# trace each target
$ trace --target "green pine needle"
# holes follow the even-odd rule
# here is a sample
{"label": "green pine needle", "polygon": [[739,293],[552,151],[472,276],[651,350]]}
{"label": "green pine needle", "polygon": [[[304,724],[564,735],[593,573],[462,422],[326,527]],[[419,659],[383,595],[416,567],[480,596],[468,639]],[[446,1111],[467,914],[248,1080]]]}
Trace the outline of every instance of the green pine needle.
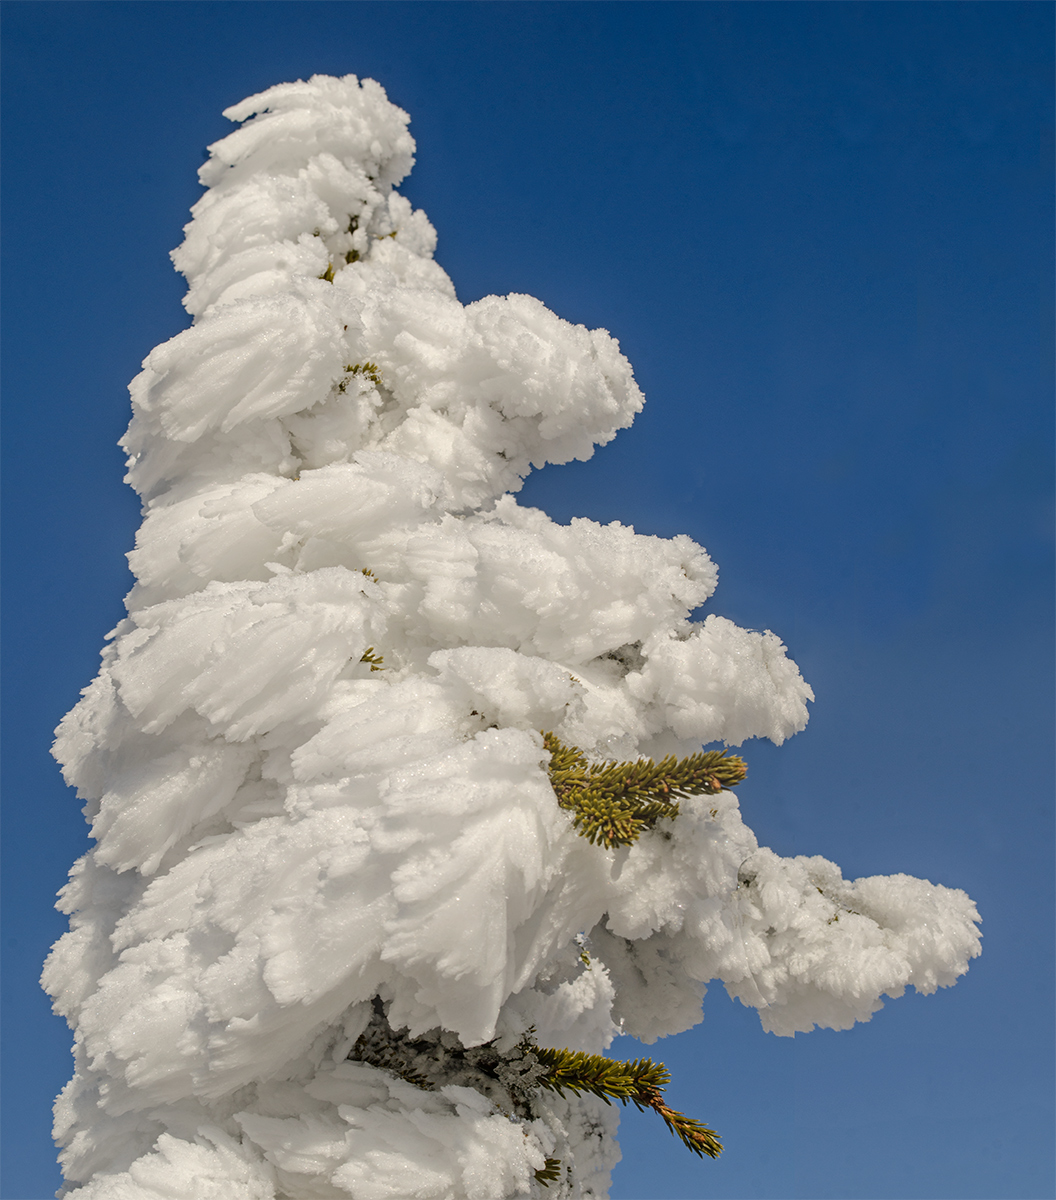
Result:
{"label": "green pine needle", "polygon": [[664,1064],[645,1059],[623,1062],[577,1051],[533,1047],[532,1051],[547,1070],[538,1083],[563,1095],[566,1090],[576,1095],[587,1093],[597,1096],[607,1103],[617,1100],[624,1104],[633,1103],[641,1111],[651,1109],[663,1119],[671,1132],[696,1154],[716,1158],[722,1151],[721,1141],[716,1133],[698,1121],[668,1107],[663,1100],[663,1089],[671,1077]]}
{"label": "green pine needle", "polygon": [[362,376],[369,379],[376,387],[380,387],[382,383],[379,369],[375,363],[369,362],[346,365],[344,369],[346,373],[355,376]]}
{"label": "green pine needle", "polygon": [[561,1172],[561,1160],[557,1158],[546,1157],[544,1167],[534,1172],[534,1178],[545,1187],[549,1187],[549,1183],[559,1180]]}
{"label": "green pine needle", "polygon": [[714,794],[743,781],[747,767],[741,758],[729,755],[726,750],[701,752],[684,758],[669,756],[657,763],[647,759],[618,763],[590,763],[577,747],[564,745],[552,732],[543,733],[544,747],[552,754],[548,770],[560,806],[572,812],[574,827],[581,836],[610,848],[634,843],[645,829],[652,828],[661,818],[678,816],[678,799],[693,795]]}

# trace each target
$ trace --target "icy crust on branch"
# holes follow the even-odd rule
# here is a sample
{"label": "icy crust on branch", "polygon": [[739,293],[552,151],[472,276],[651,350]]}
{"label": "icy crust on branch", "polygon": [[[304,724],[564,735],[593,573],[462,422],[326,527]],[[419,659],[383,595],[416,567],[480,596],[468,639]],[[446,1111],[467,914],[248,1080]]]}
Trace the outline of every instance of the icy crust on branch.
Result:
{"label": "icy crust on branch", "polygon": [[519,486],[530,467],[587,458],[631,421],[643,402],[627,362],[608,333],[563,322],[531,296],[488,297],[464,307],[432,255],[436,235],[425,217],[391,189],[414,161],[406,114],[388,104],[379,86],[331,80],[264,94],[227,111],[235,119],[260,111],[246,127],[215,145],[201,178],[213,187],[195,207],[185,242],[173,257],[191,284],[186,304],[199,323],[152,351],[132,387],[135,416],[123,443],[130,455],[129,481],[148,499],[194,495],[210,483],[233,483],[253,471],[294,478],[302,471],[347,462],[357,449],[382,449],[438,470],[447,509],[475,508]]}
{"label": "icy crust on branch", "polygon": [[[97,846],[75,868],[61,901],[72,925],[49,959],[44,982],[76,1032],[77,1072],[56,1107],[69,1193],[101,1200],[187,1195],[253,1199],[604,1197],[615,1158],[615,1113],[597,1100],[541,1094],[518,1108],[458,1082],[425,1087],[349,1056],[380,1004],[392,1029],[510,1048],[533,1027],[539,1044],[600,1053],[620,1029],[649,1040],[696,1024],[707,981],[718,978],[779,1034],[868,1020],[885,995],[950,985],[978,950],[975,909],[963,893],[903,876],[847,881],[823,858],[782,859],[757,844],[730,793],[692,798],[632,846],[608,851],[578,836],[550,785],[541,729],[599,761],[695,752],[705,742],[781,741],[804,727],[811,693],[775,635],[742,630],[720,616],[688,619],[716,588],[715,565],[688,537],[665,540],[581,519],[562,527],[510,496],[532,466],[586,457],[632,420],[643,400],[613,338],[560,320],[530,296],[490,297],[464,307],[436,262],[431,225],[392,189],[414,161],[405,117],[372,81],[318,78],[273,89],[227,111],[244,126],[214,147],[177,265],[188,278],[193,327],[153,351],[134,383],[128,478],[144,497],[145,517],[130,561],[137,580],[97,678],[59,728],[55,753],[84,801]],[[559,1179],[535,1177],[559,1158]]]}
{"label": "icy crust on branch", "polygon": [[242,1111],[218,1123],[217,1112],[191,1106],[154,1110],[155,1127],[173,1126],[179,1133],[162,1132],[125,1170],[100,1169],[86,1185],[67,1193],[84,1200],[276,1200],[286,1197],[387,1200],[423,1197],[432,1200],[485,1200],[542,1191],[533,1178],[549,1158],[577,1153],[578,1187],[572,1189],[567,1171],[559,1193],[604,1196],[616,1157],[613,1153],[614,1111],[592,1097],[573,1104],[551,1094],[538,1101],[540,1116],[530,1121],[512,1121],[474,1089],[451,1085],[429,1092],[361,1063],[325,1063],[308,1084],[286,1081],[256,1088],[257,1111]]}

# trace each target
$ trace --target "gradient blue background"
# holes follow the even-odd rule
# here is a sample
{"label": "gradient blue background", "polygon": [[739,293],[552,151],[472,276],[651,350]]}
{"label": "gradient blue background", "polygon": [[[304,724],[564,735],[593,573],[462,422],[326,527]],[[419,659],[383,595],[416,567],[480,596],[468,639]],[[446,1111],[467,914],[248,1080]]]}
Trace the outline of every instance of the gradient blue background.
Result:
{"label": "gradient blue background", "polygon": [[51,729],[95,672],[102,636],[119,619],[138,512],[115,443],[128,419],[126,385],[148,350],[186,325],[167,251],[180,240],[204,146],[229,131],[220,109],[274,83],[318,72],[375,76],[411,115],[419,163],[403,189],[440,230],[439,256],[465,302],[491,292],[531,292],[565,318],[613,331],[649,400],[636,425],[588,463],[545,470],[521,494],[562,521],[579,514],[657,534],[691,533],[720,563],[720,587],[708,610],[781,634],[818,696],[809,729],[782,748],[748,742],[749,779],[739,792],[747,821],[781,854],[824,853],[852,876],[903,871],[969,890],[985,917],[985,953],[954,990],[897,1001],[854,1031],[773,1039],[719,988],[708,994],[704,1025],[651,1049],[673,1069],[672,1103],[714,1124],[729,1147],[718,1163],[696,1161],[649,1117],[626,1115],[615,1200],[723,1197],[1053,1197],[1052,701],[1051,110],[1052,6],[1020,3],[129,3],[7,2],[4,7],[6,742],[4,917],[4,1200],[41,1200],[59,1184],[48,1133],[50,1099],[69,1074],[68,1034],[35,987],[42,957],[63,926],[51,898],[87,841],[78,808],[47,755]]}

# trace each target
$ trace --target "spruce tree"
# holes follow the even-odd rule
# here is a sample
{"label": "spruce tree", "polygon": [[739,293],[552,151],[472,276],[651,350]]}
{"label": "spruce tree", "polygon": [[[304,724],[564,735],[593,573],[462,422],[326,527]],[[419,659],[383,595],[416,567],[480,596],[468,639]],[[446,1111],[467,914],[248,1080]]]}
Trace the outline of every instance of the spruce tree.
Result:
{"label": "spruce tree", "polygon": [[776,635],[743,630],[718,615],[689,619],[716,587],[714,564],[689,538],[660,539],[582,519],[563,527],[513,498],[530,468],[587,457],[633,420],[643,398],[613,337],[564,322],[528,295],[490,296],[464,307],[433,255],[435,231],[395,189],[414,161],[406,117],[373,81],[319,77],[270,89],[226,111],[241,127],[214,145],[175,266],[186,276],[193,325],[153,351],[133,384],[127,479],[144,500],[126,617],[110,635],[99,674],[59,728],[55,754],[84,801],[96,845],[74,868],[61,900],[72,926],[50,956],[43,981],[75,1033],[76,1073],[55,1107],[68,1195],[94,1200],[430,1197],[605,1196],[620,1105],[648,1109],[702,1159],[720,1152],[716,1133],[665,1104],[666,1067],[647,1058],[625,1063],[604,1054],[619,1031],[650,1041],[696,1024],[707,983],[717,978],[779,1035],[868,1020],[886,995],[951,985],[978,951],[977,912],[964,892],[901,876],[847,880],[823,857],[779,858],[743,825],[734,791],[747,767],[726,749],[760,736],[779,743],[805,726],[811,693]]}

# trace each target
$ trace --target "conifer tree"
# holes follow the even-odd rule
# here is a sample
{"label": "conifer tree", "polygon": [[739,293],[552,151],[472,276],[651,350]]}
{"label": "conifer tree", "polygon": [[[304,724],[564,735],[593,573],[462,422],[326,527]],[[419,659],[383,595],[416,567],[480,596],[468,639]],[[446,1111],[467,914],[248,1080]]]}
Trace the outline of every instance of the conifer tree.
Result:
{"label": "conifer tree", "polygon": [[55,1109],[68,1195],[84,1200],[159,1200],[164,1197],[282,1200],[323,1197],[604,1197],[621,1104],[649,1110],[702,1159],[720,1152],[716,1133],[665,1103],[666,1067],[645,1058],[623,1064],[603,1053],[619,1031],[650,1041],[695,1025],[708,981],[719,980],[779,1035],[869,1020],[886,995],[951,985],[978,951],[975,908],[963,892],[903,876],[847,880],[823,857],[782,858],[757,844],[732,793],[747,767],[727,749],[759,736],[779,743],[805,726],[811,692],[774,634],[744,631],[718,615],[689,620],[716,588],[714,564],[687,536],[664,540],[580,519],[564,527],[513,499],[530,468],[587,457],[633,420],[643,397],[610,334],[567,324],[530,296],[489,297],[464,307],[433,257],[434,229],[395,189],[414,161],[406,117],[374,82],[350,76],[279,85],[226,111],[241,127],[214,145],[175,266],[187,277],[192,326],[152,351],[131,387],[134,416],[123,444],[145,515],[130,562],[137,580],[96,677],[59,728],[55,754],[84,801],[96,845],[74,868],[61,900],[72,926],[50,955],[43,981],[75,1033],[76,1070]]}

